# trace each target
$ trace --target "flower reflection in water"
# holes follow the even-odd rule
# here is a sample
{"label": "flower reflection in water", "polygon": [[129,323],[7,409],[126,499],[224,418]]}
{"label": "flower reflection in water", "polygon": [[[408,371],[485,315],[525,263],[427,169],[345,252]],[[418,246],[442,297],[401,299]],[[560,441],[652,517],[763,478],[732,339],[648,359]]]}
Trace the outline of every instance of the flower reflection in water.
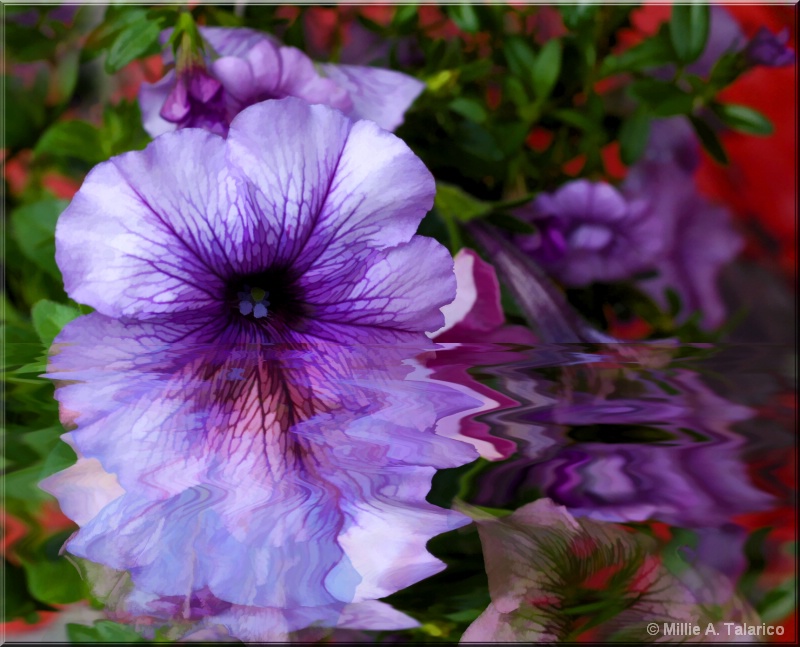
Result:
{"label": "flower reflection in water", "polygon": [[141,624],[170,624],[181,631],[220,627],[241,640],[276,640],[309,625],[391,629],[413,626],[414,621],[376,600],[441,570],[445,566],[424,549],[430,537],[468,522],[465,517],[425,502],[434,470],[466,464],[477,456],[470,444],[435,434],[436,422],[482,405],[467,392],[424,377],[414,357],[426,349],[409,346],[312,344],[240,345],[210,340],[207,333],[193,325],[127,324],[94,313],[70,324],[58,339],[48,375],[61,383],[57,393],[63,412],[73,412],[77,430],[64,436],[80,457],[77,465],[48,479],[42,486],[58,497],[65,512],[82,526],[66,546],[71,554],[129,574],[131,581],[107,599],[112,617]]}
{"label": "flower reflection in water", "polygon": [[582,351],[573,348],[540,347],[526,351],[524,360],[492,369],[500,386],[522,404],[494,416],[496,432],[505,436],[513,423],[529,425],[527,435],[514,434],[520,439],[518,459],[498,467],[491,475],[492,484],[481,489],[479,503],[501,506],[504,494],[519,489],[541,488],[542,493],[569,507],[575,513],[613,521],[637,521],[653,518],[680,525],[697,526],[721,523],[742,512],[756,510],[768,504],[768,498],[751,484],[739,455],[745,440],[731,427],[755,415],[753,410],[722,398],[707,387],[697,373],[677,362],[667,366],[677,349],[666,345],[633,347],[623,344],[587,347]]}
{"label": "flower reflection in water", "polygon": [[[672,571],[656,552],[656,542],[641,533],[633,533],[618,525],[575,518],[564,508],[543,499],[522,507],[509,516],[499,519],[480,513],[474,514],[479,526],[492,602],[464,634],[461,642],[572,642],[581,640],[632,642],[673,641],[663,627],[677,623],[702,627],[702,636],[691,640],[728,642],[727,632],[723,622],[758,624],[758,617],[749,605],[731,592],[726,579],[708,569],[686,569],[679,574]],[[677,633],[679,642],[686,639],[685,629]],[[647,624],[656,623],[656,632]]]}
{"label": "flower reflection in water", "polygon": [[519,454],[481,477],[473,502],[498,508],[537,496],[547,496],[577,516],[612,522],[642,522],[654,520],[690,530],[698,535],[693,557],[698,561],[735,577],[747,566],[743,548],[748,533],[734,523],[737,515],[764,510],[774,504],[773,498],[752,484],[743,456],[746,440],[733,426],[756,415],[752,409],[728,401],[712,391],[689,365],[672,359],[681,349],[667,345],[632,346],[611,345],[586,347],[587,352],[555,347],[530,349],[526,360],[494,369],[503,390],[521,402],[519,407],[489,414],[497,434],[519,440]]}

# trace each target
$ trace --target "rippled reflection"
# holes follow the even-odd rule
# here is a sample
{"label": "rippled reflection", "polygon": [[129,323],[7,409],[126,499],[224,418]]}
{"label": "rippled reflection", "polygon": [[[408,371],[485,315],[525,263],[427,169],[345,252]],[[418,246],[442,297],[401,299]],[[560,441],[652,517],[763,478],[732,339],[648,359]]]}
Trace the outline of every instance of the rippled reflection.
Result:
{"label": "rippled reflection", "polygon": [[551,498],[576,514],[616,522],[656,519],[685,527],[718,526],[740,513],[764,509],[772,499],[753,485],[741,456],[746,441],[735,426],[756,416],[755,410],[722,397],[708,386],[689,362],[673,361],[681,348],[666,346],[629,346],[617,344],[581,348],[550,348],[525,350],[523,359],[490,368],[497,389],[513,397],[519,404],[489,415],[497,434],[516,438],[520,450],[513,459],[497,467],[477,492],[476,503],[500,507],[527,491]]}
{"label": "rippled reflection", "polygon": [[406,346],[313,344],[280,345],[210,343],[198,324],[127,324],[95,314],[75,320],[58,338],[48,375],[59,383],[56,394],[64,418],[76,427],[64,437],[80,456],[77,465],[46,480],[42,486],[58,498],[65,513],[82,526],[67,544],[68,553],[103,566],[89,569],[114,618],[152,626],[169,623],[177,634],[215,629],[243,640],[274,640],[311,625],[390,629],[414,626],[415,621],[376,600],[441,570],[445,566],[424,549],[430,537],[467,523],[468,518],[425,502],[435,470],[472,462],[478,455],[470,443],[436,434],[437,422],[448,419],[457,436],[458,418],[485,405],[468,387],[434,379],[422,363],[430,349]]}
{"label": "rippled reflection", "polygon": [[[745,546],[753,532],[743,519],[775,519],[788,493],[757,471],[794,442],[775,405],[793,391],[793,377],[781,369],[785,350],[755,356],[736,349],[669,344],[533,345],[527,334],[493,343],[453,339],[431,345],[231,344],[207,338],[203,325],[126,324],[93,314],[70,323],[56,344],[50,367],[64,421],[75,428],[64,437],[80,456],[77,464],[43,483],[81,528],[68,543],[113,619],[134,624],[147,635],[210,640],[318,639],[334,628],[393,631],[420,625],[384,601],[455,595],[434,577],[445,565],[425,547],[436,536],[478,521],[484,562],[474,554],[450,554],[450,573],[487,568],[492,605],[476,607],[463,640],[644,639],[645,622],[760,622],[736,583],[749,564]],[[448,496],[435,490],[433,499],[456,511],[427,502],[434,473],[467,465],[479,457]],[[586,635],[573,610],[599,627]]]}

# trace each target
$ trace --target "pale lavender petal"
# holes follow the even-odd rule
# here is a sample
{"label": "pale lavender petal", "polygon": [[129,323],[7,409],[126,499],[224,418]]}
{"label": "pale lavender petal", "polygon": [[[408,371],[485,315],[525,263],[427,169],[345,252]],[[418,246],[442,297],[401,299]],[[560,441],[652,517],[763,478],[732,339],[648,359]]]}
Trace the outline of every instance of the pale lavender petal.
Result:
{"label": "pale lavender petal", "polygon": [[160,113],[175,84],[175,71],[168,71],[163,78],[154,84],[142,83],[138,96],[143,122],[144,129],[154,138],[165,133],[175,131],[175,124],[164,119]]}
{"label": "pale lavender petal", "polygon": [[74,465],[43,480],[39,485],[46,492],[57,493],[61,512],[80,525],[86,524],[99,514],[104,507],[124,494],[115,476],[104,471],[99,461],[93,458],[89,459],[79,458]]}
{"label": "pale lavender petal", "polygon": [[347,92],[352,103],[352,107],[348,114],[352,119],[367,119],[375,122],[382,128],[392,131],[398,127],[403,121],[405,113],[417,97],[421,94],[425,87],[424,83],[414,78],[399,72],[377,68],[347,65],[323,64],[321,68],[326,76],[334,81]]}
{"label": "pale lavender petal", "polygon": [[200,32],[204,39],[218,56],[244,57],[254,48],[265,42],[276,43],[275,39],[263,32],[247,28],[205,27],[201,27]]}
{"label": "pale lavender petal", "polygon": [[[251,69],[254,83],[254,87],[250,89],[250,98],[256,94],[267,95],[278,98],[277,92],[283,72],[283,64],[279,51],[280,45],[268,39],[263,39],[249,50],[244,57]],[[241,92],[244,94],[244,87]]]}
{"label": "pale lavender petal", "polygon": [[[377,323],[382,326],[396,321],[398,330],[432,330],[441,326],[439,308],[453,299],[452,263],[439,243],[412,236],[424,214],[431,207],[435,188],[431,175],[403,142],[369,122],[352,123],[339,113],[291,99],[252,106],[234,121],[228,139],[231,160],[253,184],[257,212],[269,215],[252,224],[261,247],[274,256],[262,257],[264,263],[293,263],[304,297],[313,309],[317,321],[335,323]],[[276,141],[272,147],[263,147],[252,133],[265,132],[264,137]],[[329,144],[320,157],[317,144],[324,132]],[[410,269],[416,262],[423,262],[428,269]],[[407,312],[400,318],[398,307]]]}
{"label": "pale lavender petal", "polygon": [[280,96],[294,96],[302,99],[312,104],[324,104],[343,111],[350,116],[353,103],[348,90],[333,80],[321,76],[312,60],[299,49],[291,47],[280,47],[279,52],[281,64],[281,74],[278,89]]}
{"label": "pale lavender petal", "polygon": [[601,225],[585,224],[578,227],[570,233],[568,244],[576,249],[599,250],[607,246],[613,240],[613,234],[609,228]]}
{"label": "pale lavender petal", "polygon": [[101,164],[91,172],[69,206],[59,219],[56,231],[56,258],[64,276],[65,288],[72,298],[111,316],[131,315],[146,317],[164,313],[222,307],[226,274],[236,271],[233,250],[239,250],[242,256],[252,256],[240,220],[230,216],[237,213],[244,219],[250,207],[240,197],[240,183],[226,167],[224,139],[196,130],[187,130],[159,137],[142,152],[127,153]]}
{"label": "pale lavender petal", "polygon": [[337,628],[348,629],[377,630],[399,630],[415,628],[419,626],[419,622],[385,603],[375,600],[368,600],[363,602],[351,604],[344,607],[340,618],[337,624]]}
{"label": "pale lavender petal", "polygon": [[247,61],[240,58],[232,57],[222,57],[213,62],[211,68],[213,73],[221,82],[224,86],[226,91],[234,98],[240,101],[245,101],[250,97],[254,87],[253,71]]}

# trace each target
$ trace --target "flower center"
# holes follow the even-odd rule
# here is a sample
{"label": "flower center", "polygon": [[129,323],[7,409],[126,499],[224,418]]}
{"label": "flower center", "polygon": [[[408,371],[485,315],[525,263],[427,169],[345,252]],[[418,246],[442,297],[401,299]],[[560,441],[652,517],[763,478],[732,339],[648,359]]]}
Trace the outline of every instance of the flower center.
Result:
{"label": "flower center", "polygon": [[269,330],[271,335],[287,328],[300,331],[313,316],[313,309],[306,301],[296,273],[290,268],[279,266],[273,266],[257,272],[233,275],[228,278],[222,297],[229,315],[243,325],[252,325],[262,329]]}
{"label": "flower center", "polygon": [[251,314],[254,318],[258,319],[267,317],[270,304],[269,298],[269,292],[261,288],[257,287],[252,288],[245,284],[242,290],[237,293],[239,313],[246,316]]}

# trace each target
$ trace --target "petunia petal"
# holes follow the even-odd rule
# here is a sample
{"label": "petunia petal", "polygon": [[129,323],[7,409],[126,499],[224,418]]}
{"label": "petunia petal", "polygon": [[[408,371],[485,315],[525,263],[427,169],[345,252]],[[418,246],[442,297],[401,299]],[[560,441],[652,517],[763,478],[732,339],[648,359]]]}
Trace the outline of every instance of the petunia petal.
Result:
{"label": "petunia petal", "polygon": [[417,97],[421,94],[425,87],[424,83],[414,78],[396,71],[362,66],[326,64],[320,66],[324,74],[347,92],[353,107],[348,114],[352,119],[366,119],[376,122],[381,128],[391,131],[397,128],[403,121],[405,113]]}
{"label": "petunia petal", "polygon": [[219,307],[226,275],[232,271],[231,250],[242,245],[243,232],[239,228],[238,213],[247,211],[247,205],[239,200],[237,181],[225,167],[224,139],[198,130],[167,134],[152,143],[143,151],[125,154],[101,164],[91,172],[69,206],[60,217],[56,230],[56,259],[62,271],[66,290],[71,297],[107,315],[148,317],[163,313]]}

